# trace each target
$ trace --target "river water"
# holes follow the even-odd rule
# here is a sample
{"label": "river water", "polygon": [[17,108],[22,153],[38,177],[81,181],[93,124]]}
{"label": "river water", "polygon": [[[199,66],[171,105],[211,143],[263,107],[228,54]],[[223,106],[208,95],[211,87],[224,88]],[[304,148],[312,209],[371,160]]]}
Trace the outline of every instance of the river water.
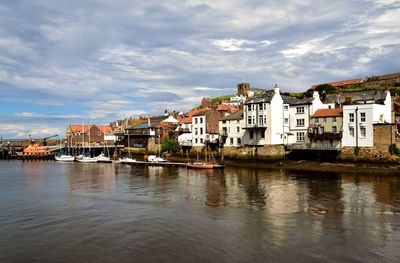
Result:
{"label": "river water", "polygon": [[107,164],[58,163],[50,161],[0,161],[0,262],[283,262],[400,262],[400,176],[377,174],[295,172],[280,170],[229,168],[213,171],[188,170],[183,168],[164,168]]}

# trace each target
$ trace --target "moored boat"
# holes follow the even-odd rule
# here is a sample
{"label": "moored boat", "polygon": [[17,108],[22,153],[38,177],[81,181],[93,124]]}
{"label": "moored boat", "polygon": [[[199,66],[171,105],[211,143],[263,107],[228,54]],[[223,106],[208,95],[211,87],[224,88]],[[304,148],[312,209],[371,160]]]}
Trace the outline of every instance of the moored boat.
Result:
{"label": "moored boat", "polygon": [[57,156],[56,154],[55,159],[56,161],[65,162],[72,162],[76,159],[75,158],[74,156],[62,154],[63,155]]}
{"label": "moored boat", "polygon": [[82,156],[82,157],[77,159],[78,162],[87,163],[96,163],[97,161],[97,159],[92,157],[86,156]]}
{"label": "moored boat", "polygon": [[214,169],[214,164],[202,162],[193,162],[195,163],[191,163],[187,164],[187,168],[200,169]]}
{"label": "moored boat", "polygon": [[102,152],[100,155],[96,157],[98,163],[99,162],[108,163],[112,162],[110,158],[110,157],[105,156]]}

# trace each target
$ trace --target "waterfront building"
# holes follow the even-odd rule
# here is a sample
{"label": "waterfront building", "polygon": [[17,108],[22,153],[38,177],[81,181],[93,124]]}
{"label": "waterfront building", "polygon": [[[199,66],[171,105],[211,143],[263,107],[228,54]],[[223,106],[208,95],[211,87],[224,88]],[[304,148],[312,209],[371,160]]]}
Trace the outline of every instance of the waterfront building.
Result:
{"label": "waterfront building", "polygon": [[116,139],[113,128],[109,125],[103,125],[87,124],[83,125],[77,124],[68,124],[66,131],[67,143],[72,146],[80,146],[89,145],[89,140],[91,145],[102,145],[106,143],[108,145],[113,145]]}
{"label": "waterfront building", "polygon": [[295,97],[281,95],[277,84],[273,90],[266,90],[262,93],[256,94],[249,98],[244,105],[244,123],[243,127],[245,130],[243,137],[243,144],[248,145],[258,146],[274,144],[285,144],[288,142],[289,128],[289,106],[297,101]]}
{"label": "waterfront building", "polygon": [[373,90],[369,91],[348,93],[342,96],[343,112],[343,129],[342,146],[359,147],[372,147],[374,144],[374,124],[385,123],[391,123],[391,105],[392,105],[390,92],[385,90]]}
{"label": "waterfront building", "polygon": [[244,111],[240,110],[238,111],[233,113],[223,118],[219,121],[219,127],[220,137],[224,139],[224,146],[234,147],[238,147],[242,146],[242,141],[245,130],[243,129],[244,123],[243,112]]}
{"label": "waterfront building", "polygon": [[317,91],[313,91],[313,97],[309,98],[306,98],[292,102],[289,107],[291,108],[289,113],[290,117],[289,122],[290,130],[287,142],[289,144],[305,144],[310,142],[307,135],[308,129],[310,125],[310,118],[317,110],[329,107],[331,105],[323,104]]}
{"label": "waterfront building", "polygon": [[218,142],[219,135],[218,122],[221,117],[223,117],[224,112],[211,109],[207,109],[207,110],[199,112],[193,115],[192,120],[192,124],[193,128],[192,133],[192,145],[196,147],[201,147],[205,145],[206,141],[210,143],[217,144]]}
{"label": "waterfront building", "polygon": [[311,116],[310,120],[310,124],[308,132],[308,138],[311,144],[311,148],[332,149],[337,149],[341,148],[342,131],[343,121],[343,110],[340,108],[335,108],[331,109],[319,109]]}

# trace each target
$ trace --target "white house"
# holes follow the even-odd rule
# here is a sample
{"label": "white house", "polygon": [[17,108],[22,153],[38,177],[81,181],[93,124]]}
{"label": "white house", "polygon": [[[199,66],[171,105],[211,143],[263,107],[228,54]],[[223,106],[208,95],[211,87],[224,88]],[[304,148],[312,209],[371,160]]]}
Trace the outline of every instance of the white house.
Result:
{"label": "white house", "polygon": [[391,96],[389,91],[381,90],[372,90],[370,91],[347,93],[345,96],[345,100],[343,103],[343,129],[342,146],[359,147],[373,147],[374,135],[373,124],[380,123],[391,123]]}
{"label": "white house", "polygon": [[323,104],[317,91],[314,91],[312,98],[305,98],[296,102],[290,104],[290,135],[288,141],[289,144],[294,143],[304,143],[308,142],[307,135],[308,129],[310,125],[310,118],[316,111],[320,109],[328,108],[332,105]]}
{"label": "white house", "polygon": [[273,91],[266,91],[260,94],[256,94],[247,100],[244,106],[244,123],[243,127],[245,131],[243,138],[243,144],[248,145],[286,144],[288,140],[287,136],[289,131],[289,105],[296,102],[296,98],[288,96],[281,96],[279,88],[276,85]]}
{"label": "white house", "polygon": [[202,112],[192,117],[192,145],[195,146],[204,146],[204,145],[206,138],[206,117],[204,112]]}
{"label": "white house", "polygon": [[230,146],[238,147],[242,145],[242,141],[245,130],[242,128],[244,125],[243,111],[239,109],[239,111],[233,113],[219,121],[219,131],[222,138],[225,138],[225,141],[224,146]]}

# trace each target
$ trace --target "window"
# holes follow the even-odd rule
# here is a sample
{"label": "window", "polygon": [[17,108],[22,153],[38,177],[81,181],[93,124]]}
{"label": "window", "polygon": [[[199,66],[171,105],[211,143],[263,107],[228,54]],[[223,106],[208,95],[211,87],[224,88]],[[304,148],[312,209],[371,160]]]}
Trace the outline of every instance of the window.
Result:
{"label": "window", "polygon": [[336,123],[336,117],[332,117],[333,124],[334,123]]}
{"label": "window", "polygon": [[318,129],[318,134],[323,134],[324,132],[324,127],[322,126],[321,125]]}
{"label": "window", "polygon": [[350,123],[354,122],[354,113],[349,113],[349,121]]}
{"label": "window", "polygon": [[234,139],[232,138],[230,138],[230,144],[233,145],[234,143]]}
{"label": "window", "polygon": [[328,109],[331,109],[333,107],[330,105],[329,104]]}
{"label": "window", "polygon": [[226,122],[226,120],[223,120],[222,123],[225,124]]}
{"label": "window", "polygon": [[315,119],[315,123],[319,123],[319,118],[317,116]]}
{"label": "window", "polygon": [[200,142],[202,145],[203,142],[203,138],[200,138]]}
{"label": "window", "polygon": [[200,128],[200,135],[204,134],[203,133],[203,128]]}
{"label": "window", "polygon": [[99,136],[103,135],[102,134],[101,131],[98,131],[97,134]]}
{"label": "window", "polygon": [[332,131],[333,133],[337,133],[337,127],[336,126],[332,126]]}
{"label": "window", "polygon": [[365,138],[366,136],[366,128],[365,127],[361,127],[360,130],[360,136],[361,138]]}
{"label": "window", "polygon": [[365,112],[361,112],[360,115],[360,122],[365,122],[366,120],[366,113]]}
{"label": "window", "polygon": [[263,122],[264,118],[263,120],[263,115],[259,115],[259,125],[262,126],[265,124]]}
{"label": "window", "polygon": [[249,138],[252,139],[253,139],[254,136],[253,131],[250,131],[249,134]]}
{"label": "window", "polygon": [[304,127],[304,119],[298,119],[296,120],[297,124],[296,122],[297,125],[295,126],[300,127]]}
{"label": "window", "polygon": [[259,110],[263,110],[263,104],[261,102],[259,105]]}
{"label": "window", "polygon": [[196,137],[195,139],[195,143],[197,144],[198,143],[198,139]]}
{"label": "window", "polygon": [[252,123],[255,124],[256,123],[255,120],[255,116],[252,116]]}
{"label": "window", "polygon": [[237,138],[237,144],[240,145],[241,145],[241,139],[239,138]]}
{"label": "window", "polygon": [[195,128],[195,135],[198,135],[198,130],[199,129]]}
{"label": "window", "polygon": [[355,128],[351,127],[349,129],[349,137],[354,138],[354,129]]}
{"label": "window", "polygon": [[250,116],[248,116],[248,123],[247,121],[248,125],[250,125],[252,124],[252,117]]}
{"label": "window", "polygon": [[248,104],[247,106],[247,110],[250,111],[251,111],[251,104]]}
{"label": "window", "polygon": [[304,112],[304,107],[296,107],[296,113],[299,114],[303,114]]}
{"label": "window", "polygon": [[263,109],[266,110],[266,103],[263,104]]}
{"label": "window", "polygon": [[266,138],[265,137],[265,133],[262,129],[260,132],[260,134],[262,139]]}
{"label": "window", "polygon": [[200,123],[203,123],[203,118],[202,117],[198,118],[200,119]]}
{"label": "window", "polygon": [[236,129],[238,134],[240,131],[240,127],[239,126],[235,127],[238,129]]}
{"label": "window", "polygon": [[195,124],[199,123],[198,122],[198,119],[197,118],[193,119],[195,120]]}
{"label": "window", "polygon": [[299,142],[304,142],[305,138],[304,136],[304,132],[297,132],[296,135],[296,141]]}
{"label": "window", "polygon": [[284,123],[287,124],[288,124],[289,120],[288,118],[284,118]]}
{"label": "window", "polygon": [[323,122],[326,123],[327,118],[325,117],[323,117]]}
{"label": "window", "polygon": [[288,106],[286,104],[284,107],[285,112],[286,111],[288,110]]}

